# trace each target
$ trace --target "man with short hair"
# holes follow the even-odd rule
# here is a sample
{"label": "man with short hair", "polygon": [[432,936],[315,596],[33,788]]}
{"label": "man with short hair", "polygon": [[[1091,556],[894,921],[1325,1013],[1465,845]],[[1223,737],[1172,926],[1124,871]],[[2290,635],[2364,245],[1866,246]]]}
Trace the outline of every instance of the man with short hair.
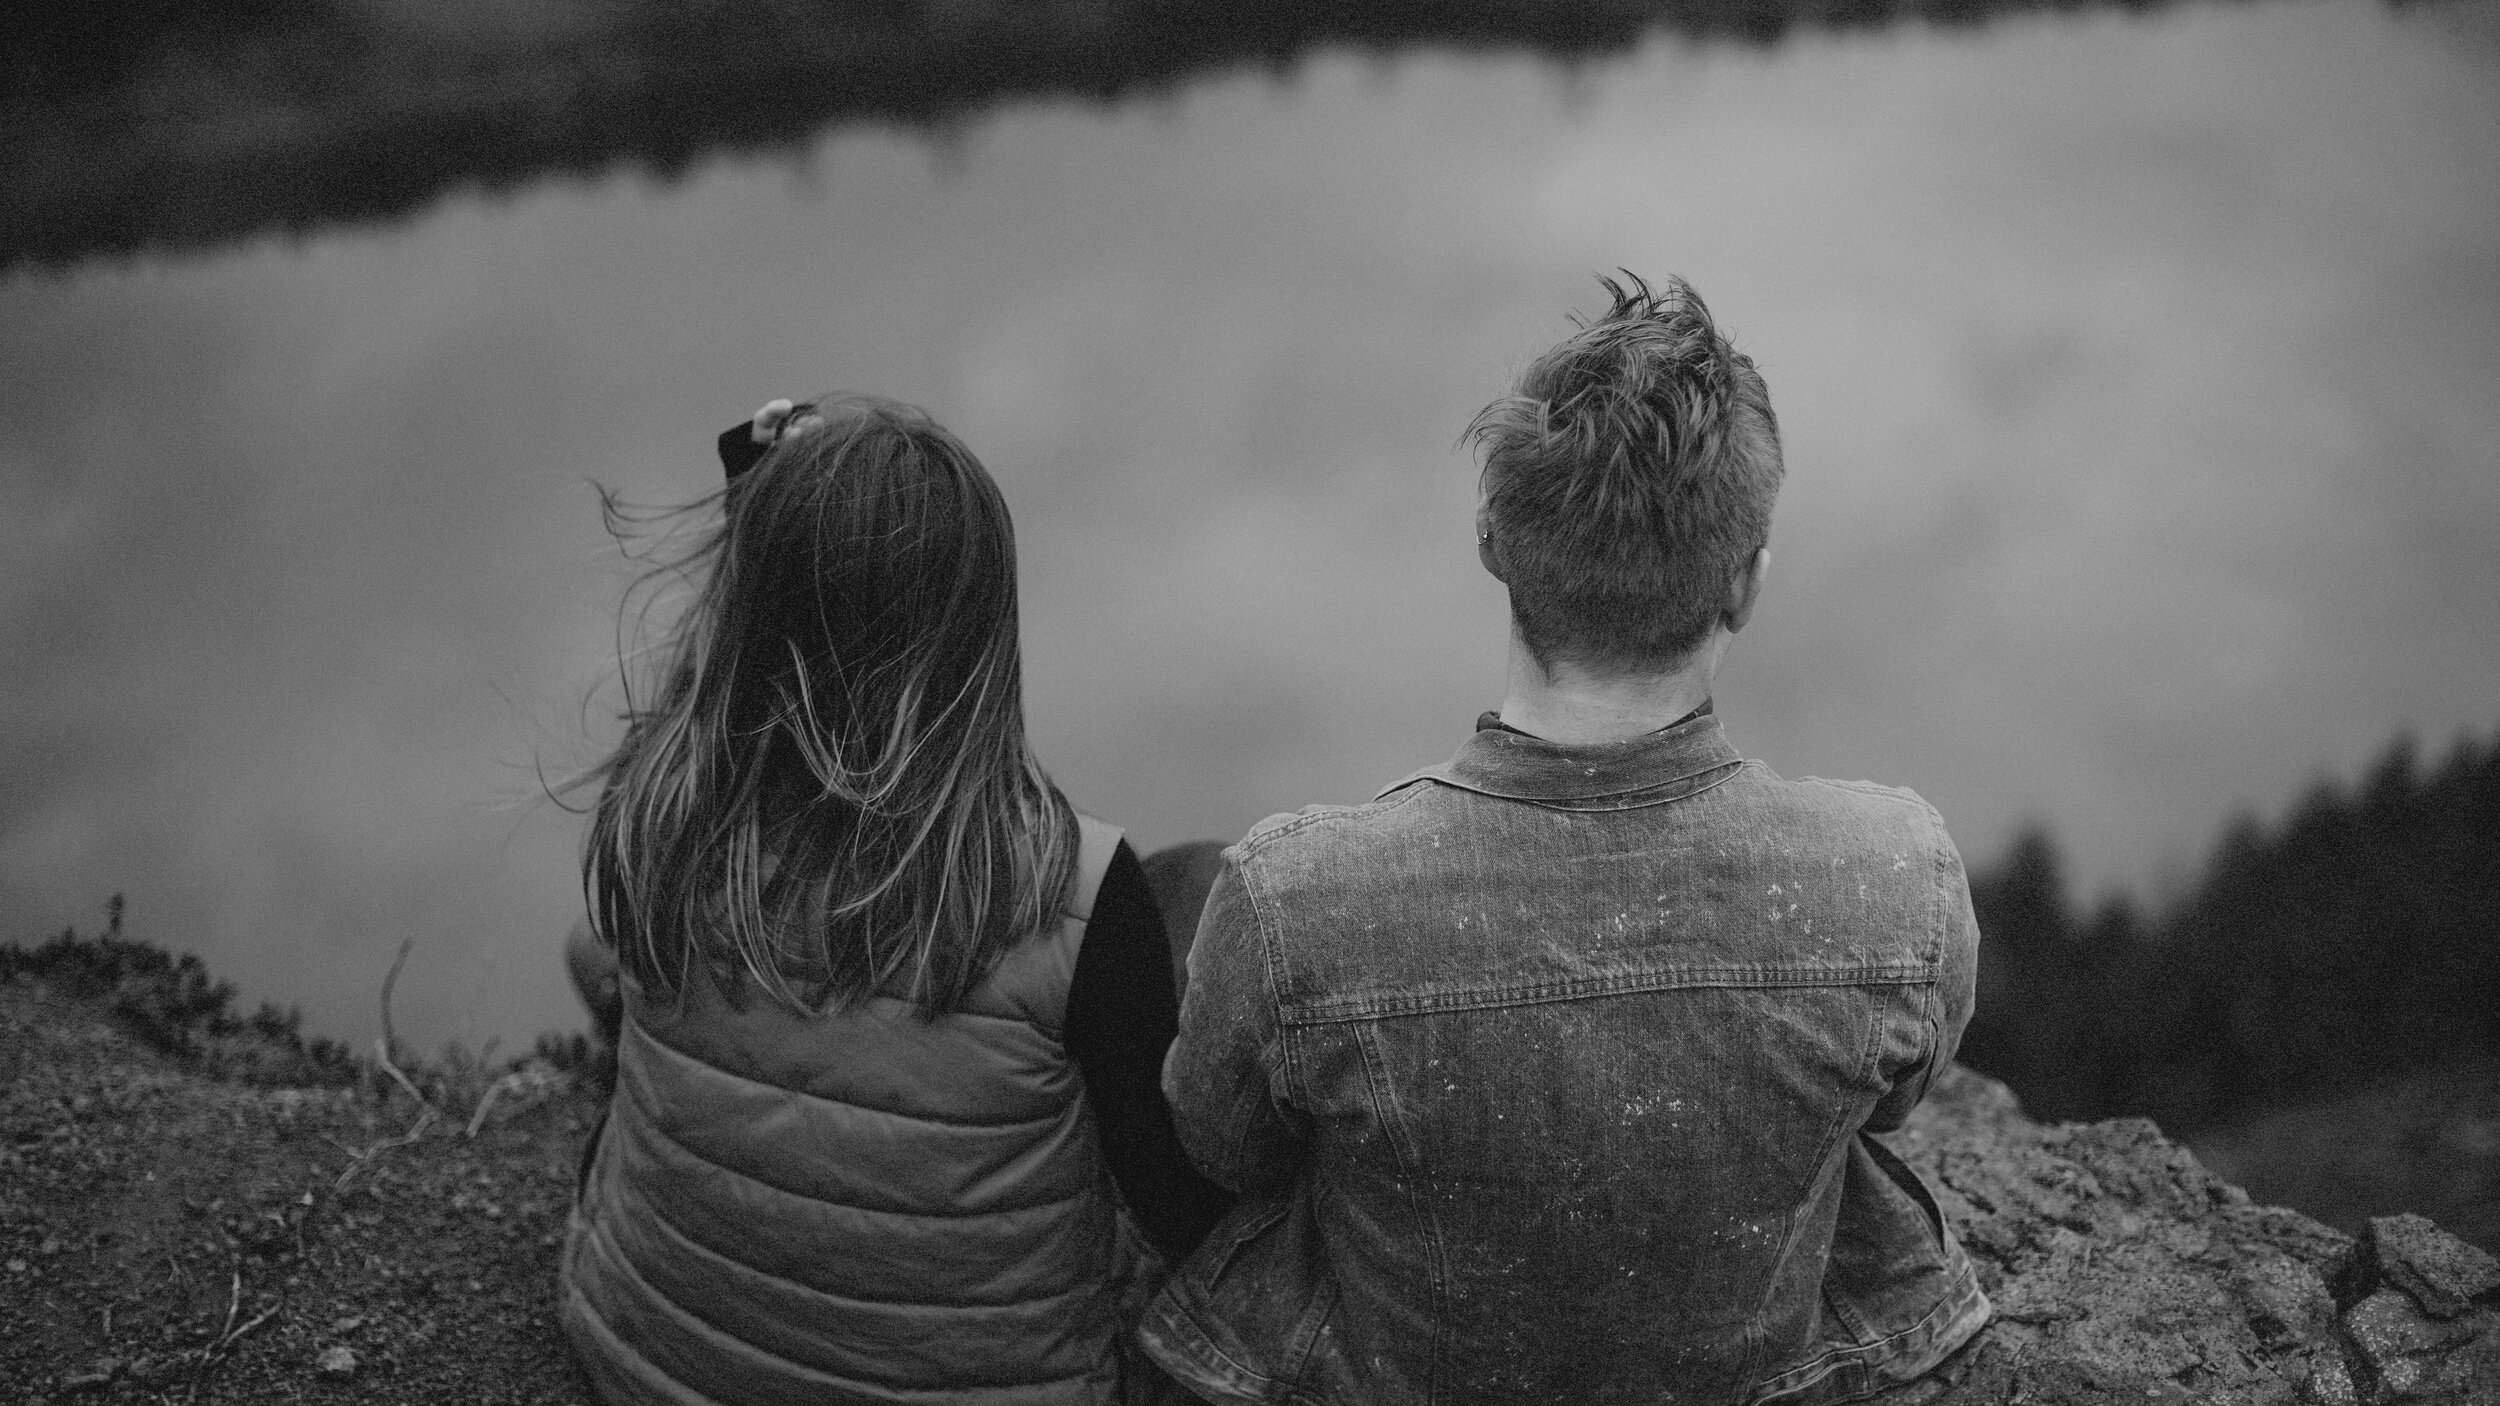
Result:
{"label": "man with short hair", "polygon": [[1507,694],[1452,757],[1363,804],[1269,818],[1226,853],[1192,951],[1181,1028],[1163,1077],[1191,1157],[1242,1198],[1148,1310],[1140,1341],[1174,1378],[1208,1401],[1371,1403],[1841,1402],[1915,1379],[1977,1332],[1990,1307],[1920,1178],[1870,1134],[1898,1128],[1948,1062],[1970,1012],[1977,940],[1963,867],[1934,809],[1907,790],[1781,776],[1731,750],[1710,707],[1713,672],[1761,593],[1781,451],[1763,380],[1681,279],[1656,292],[1628,273],[1609,310],[1534,363],[1470,428],[1485,452],[1477,550],[1510,593],[1513,626]]}

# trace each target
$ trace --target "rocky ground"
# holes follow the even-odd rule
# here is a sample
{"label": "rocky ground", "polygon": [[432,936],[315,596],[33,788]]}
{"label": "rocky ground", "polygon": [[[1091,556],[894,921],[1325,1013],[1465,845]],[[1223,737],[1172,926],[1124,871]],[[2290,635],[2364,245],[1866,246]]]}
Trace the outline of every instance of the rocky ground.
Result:
{"label": "rocky ground", "polygon": [[0,1406],[77,1401],[471,1403],[590,1401],[554,1325],[551,1289],[577,1149],[593,1122],[592,1099],[543,1066],[506,1083],[470,1137],[471,1106],[424,1113],[408,1093],[373,1088],[281,1090],[199,1076],[149,1048],[98,1007],[21,979],[0,990]]}
{"label": "rocky ground", "polygon": [[1910,1395],[1926,1403],[2344,1403],[2415,1402],[2500,1403],[2500,1261],[2414,1215],[2375,1219],[2357,1240],[2289,1209],[2256,1205],[2144,1119],[2045,1127],[2023,1118],[2004,1085],[1957,1069],[1893,1143],[1929,1180],[1998,1310],[1994,1320],[1938,1381]]}
{"label": "rocky ground", "polygon": [[[595,1118],[595,1093],[543,1062],[520,1065],[481,1114],[468,1095],[428,1111],[386,1078],[334,1090],[273,1089],[197,1073],[135,1038],[104,1006],[23,977],[0,988],[0,1404],[158,1402],[588,1403],[553,1321],[551,1284],[577,1153]],[[1998,1308],[1997,1318],[1939,1377],[1900,1395],[1918,1406],[2082,1406],[2086,1403],[2500,1402],[2500,1262],[2415,1216],[2378,1219],[2358,1241],[2291,1211],[2254,1205],[2142,1120],[2046,1128],[2024,1119],[2001,1084],[1957,1070],[1894,1143],[1929,1178]]]}

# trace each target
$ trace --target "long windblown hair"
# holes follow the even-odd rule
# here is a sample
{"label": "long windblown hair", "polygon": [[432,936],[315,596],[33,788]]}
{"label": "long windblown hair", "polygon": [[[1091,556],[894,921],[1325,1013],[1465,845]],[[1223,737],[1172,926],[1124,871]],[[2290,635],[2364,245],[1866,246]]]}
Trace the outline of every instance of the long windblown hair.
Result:
{"label": "long windblown hair", "polygon": [[637,706],[629,671],[625,740],[587,779],[605,782],[589,823],[583,878],[592,928],[645,988],[677,995],[701,972],[733,1000],[747,980],[797,1011],[842,1009],[877,994],[901,998],[931,1016],[960,1007],[1005,951],[1062,913],[1077,864],[1075,812],[1034,759],[1023,724],[1013,525],[995,481],[962,443],[920,411],[879,399],[832,400],[722,493],[720,518],[683,557],[660,567],[695,591],[656,655],[651,694]]}

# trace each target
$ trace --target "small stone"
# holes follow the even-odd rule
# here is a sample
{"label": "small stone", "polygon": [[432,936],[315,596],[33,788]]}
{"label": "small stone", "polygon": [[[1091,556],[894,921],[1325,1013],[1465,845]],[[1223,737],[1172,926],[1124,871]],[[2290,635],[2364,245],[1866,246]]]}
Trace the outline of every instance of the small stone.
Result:
{"label": "small stone", "polygon": [[2360,1396],[2344,1363],[2333,1355],[2321,1355],[2313,1358],[2310,1372],[2301,1383],[2299,1400],[2306,1406],[2358,1406]]}
{"label": "small stone", "polygon": [[2364,1359],[2368,1374],[2375,1378],[2376,1399],[2397,1399],[2412,1391],[2455,1338],[2451,1330],[2429,1320],[2416,1309],[2411,1297],[2392,1288],[2381,1288],[2347,1311],[2343,1320],[2347,1334]]}
{"label": "small stone", "polygon": [[2367,1238],[2381,1276],[2411,1297],[2425,1313],[2440,1319],[2452,1319],[2467,1311],[2477,1298],[2500,1291],[2500,1259],[2454,1236],[2422,1216],[2408,1213],[2371,1219]]}
{"label": "small stone", "polygon": [[2260,1344],[2271,1350],[2283,1350],[2304,1342],[2324,1341],[2331,1332],[2337,1310],[2325,1282],[2309,1267],[2290,1256],[2259,1249],[2243,1249],[2235,1284],[2244,1301],[2248,1324]]}
{"label": "small stone", "polygon": [[26,1272],[29,1267],[28,1262],[21,1258],[12,1258],[6,1261],[5,1266],[8,1272],[14,1274],[21,1274]]}
{"label": "small stone", "polygon": [[326,1380],[345,1380],[353,1377],[359,1368],[358,1358],[352,1350],[342,1346],[333,1346],[320,1353],[315,1364],[317,1374]]}
{"label": "small stone", "polygon": [[116,1357],[107,1356],[95,1359],[84,1372],[61,1378],[60,1387],[70,1391],[83,1391],[108,1385],[122,1371],[123,1363]]}
{"label": "small stone", "polygon": [[362,1326],[365,1320],[360,1316],[349,1316],[335,1319],[330,1329],[334,1335],[343,1336]]}

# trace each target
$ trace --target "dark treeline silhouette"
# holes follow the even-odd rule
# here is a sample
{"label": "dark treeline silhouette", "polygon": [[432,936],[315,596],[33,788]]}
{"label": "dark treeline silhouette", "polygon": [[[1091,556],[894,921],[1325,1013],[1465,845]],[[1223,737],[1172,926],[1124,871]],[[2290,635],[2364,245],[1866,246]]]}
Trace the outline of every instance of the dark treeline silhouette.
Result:
{"label": "dark treeline silhouette", "polygon": [[2500,1055],[2500,734],[2488,746],[2462,741],[2444,762],[2425,770],[2410,737],[2399,738],[2356,790],[2321,781],[2277,828],[2243,815],[2228,831],[2196,888],[2154,913],[2122,897],[2083,913],[2070,905],[2053,842],[2038,828],[2022,834],[1999,864],[1974,876],[1973,896],[1983,936],[1980,999],[1961,1057],[2010,1083],[2033,1113],[2062,1120],[2148,1114],[2176,1135],[2355,1090],[2394,1076]]}
{"label": "dark treeline silhouette", "polygon": [[1232,68],[1284,70],[1315,49],[1512,48],[1571,61],[1620,52],[1654,32],[1764,44],[1800,28],[1873,28],[1907,20],[1968,25],[2002,14],[2098,8],[2155,9],[2168,0],[1368,0],[1047,0],[940,4],[927,0],[498,0],[15,0],[0,7],[0,272],[118,254],[189,249],[276,232],[402,218],[454,189],[502,190],[544,175],[588,175],[625,164],[669,176],[709,153],[789,149],[829,126],[869,122],[943,128],[1012,98],[1067,96],[1106,102]]}
{"label": "dark treeline silhouette", "polygon": [[153,944],[123,936],[124,898],[117,892],[107,904],[108,923],[101,935],[81,936],[72,928],[32,948],[0,942],[0,983],[41,980],[72,997],[95,1000],[150,1047],[189,1066],[261,1084],[296,1087],[347,1084],[358,1076],[353,1052],[335,1040],[302,1035],[300,1009],[265,1002],[248,1018],[234,1011],[235,986],[229,981],[212,979],[196,954],[174,955]]}

